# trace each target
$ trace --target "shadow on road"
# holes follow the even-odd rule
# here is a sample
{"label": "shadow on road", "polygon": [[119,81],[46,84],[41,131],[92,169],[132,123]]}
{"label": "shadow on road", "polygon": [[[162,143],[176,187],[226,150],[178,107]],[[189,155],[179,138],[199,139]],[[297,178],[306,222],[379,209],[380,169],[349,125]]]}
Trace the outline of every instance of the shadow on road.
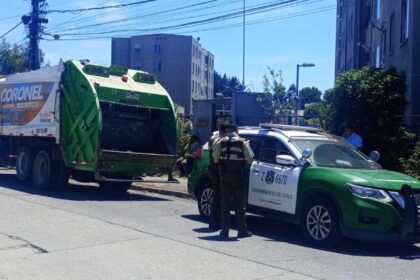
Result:
{"label": "shadow on road", "polygon": [[[248,215],[247,220],[248,228],[252,231],[254,235],[262,237],[268,242],[282,242],[310,248],[333,252],[340,254],[358,256],[387,257],[395,258],[403,260],[411,260],[420,259],[420,248],[415,245],[407,244],[402,244],[376,243],[350,239],[345,239],[337,246],[329,248],[315,246],[306,241],[302,229],[297,225],[282,222],[258,216]],[[195,232],[201,233],[208,232],[207,227],[207,223],[198,215],[184,215],[183,218],[189,219],[195,221],[199,221],[203,223],[203,227],[201,228],[194,229]],[[232,214],[232,223],[234,226],[234,217]],[[213,241],[218,241],[215,237]],[[203,239],[207,238],[199,238]]]}
{"label": "shadow on road", "polygon": [[45,196],[58,199],[78,201],[169,201],[169,199],[154,197],[131,192],[127,193],[108,193],[95,186],[85,185],[74,183],[70,184],[62,189],[54,191],[40,191],[35,189],[29,184],[24,183],[17,180],[16,176],[11,174],[0,174],[0,187],[35,195]]}

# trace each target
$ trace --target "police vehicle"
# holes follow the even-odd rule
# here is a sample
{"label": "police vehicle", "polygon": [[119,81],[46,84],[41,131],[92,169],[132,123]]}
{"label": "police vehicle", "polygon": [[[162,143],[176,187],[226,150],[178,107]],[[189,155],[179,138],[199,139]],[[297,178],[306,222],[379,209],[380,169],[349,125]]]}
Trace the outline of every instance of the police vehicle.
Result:
{"label": "police vehicle", "polygon": [[[255,155],[254,160],[247,173],[247,212],[265,216],[301,225],[306,237],[313,242],[322,245],[330,245],[338,242],[343,236],[368,240],[416,242],[420,237],[420,181],[405,174],[382,169],[376,162],[380,154],[374,150],[368,157],[347,143],[344,139],[324,133],[317,128],[269,124],[257,127],[243,127],[239,129],[239,135],[249,140]],[[213,191],[207,169],[209,163],[208,144],[203,145],[203,157],[195,162],[193,170],[188,179],[188,191],[197,198],[199,213],[204,217],[209,217],[213,200]]]}

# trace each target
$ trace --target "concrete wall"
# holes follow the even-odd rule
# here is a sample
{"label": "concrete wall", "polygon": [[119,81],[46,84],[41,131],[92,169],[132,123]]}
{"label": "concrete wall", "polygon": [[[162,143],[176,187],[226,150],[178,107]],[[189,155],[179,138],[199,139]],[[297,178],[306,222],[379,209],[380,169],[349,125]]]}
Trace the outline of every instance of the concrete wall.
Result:
{"label": "concrete wall", "polygon": [[257,126],[261,123],[271,122],[271,115],[265,108],[269,107],[269,104],[262,104],[257,101],[257,96],[261,93],[236,92],[232,96],[232,111],[233,121],[239,125],[244,126]]}
{"label": "concrete wall", "polygon": [[263,104],[257,101],[257,97],[260,93],[236,92],[232,94],[232,98],[222,98],[206,100],[194,100],[193,111],[194,134],[198,136],[201,142],[204,143],[209,137],[212,131],[218,130],[217,123],[217,117],[215,113],[216,106],[224,104],[231,108],[231,113],[230,120],[240,126],[257,126],[261,123],[266,123],[271,121],[271,115],[263,107],[269,107],[269,104]]}

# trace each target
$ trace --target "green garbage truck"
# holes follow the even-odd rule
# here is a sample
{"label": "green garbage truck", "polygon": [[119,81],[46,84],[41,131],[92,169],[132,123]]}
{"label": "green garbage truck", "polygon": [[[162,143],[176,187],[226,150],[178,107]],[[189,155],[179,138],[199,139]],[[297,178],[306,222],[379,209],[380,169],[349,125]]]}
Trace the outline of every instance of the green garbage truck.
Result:
{"label": "green garbage truck", "polygon": [[98,182],[101,187],[108,190],[125,191],[130,187],[133,181],[142,180],[143,174],[164,173],[172,167],[176,159],[178,125],[173,103],[168,93],[156,80],[154,75],[141,71],[112,66],[108,67],[92,64],[88,61],[71,60],[55,66],[13,75],[0,79],[0,165],[8,168],[15,167],[18,180],[31,182],[35,188],[43,190],[58,188],[67,182],[70,176],[79,181]]}

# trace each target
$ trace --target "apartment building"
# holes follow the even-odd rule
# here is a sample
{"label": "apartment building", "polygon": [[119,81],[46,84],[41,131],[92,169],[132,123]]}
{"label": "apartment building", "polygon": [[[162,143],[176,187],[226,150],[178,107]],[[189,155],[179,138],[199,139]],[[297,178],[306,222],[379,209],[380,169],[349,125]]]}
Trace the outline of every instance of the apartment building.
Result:
{"label": "apartment building", "polygon": [[191,36],[186,36],[166,34],[155,34],[151,35],[133,36],[129,38],[112,38],[112,55],[111,64],[130,68],[143,70],[155,74],[158,80],[168,91],[175,103],[184,107],[186,116],[192,114],[192,100],[197,100],[213,98],[214,84],[214,55],[210,52],[202,47],[198,38],[196,39]]}
{"label": "apartment building", "polygon": [[394,67],[405,72],[407,77],[407,98],[409,102],[409,108],[406,114],[405,118],[409,127],[420,129],[420,0],[337,0],[336,59],[335,72],[336,76],[343,72],[353,69],[359,69],[366,65],[385,68]]}

